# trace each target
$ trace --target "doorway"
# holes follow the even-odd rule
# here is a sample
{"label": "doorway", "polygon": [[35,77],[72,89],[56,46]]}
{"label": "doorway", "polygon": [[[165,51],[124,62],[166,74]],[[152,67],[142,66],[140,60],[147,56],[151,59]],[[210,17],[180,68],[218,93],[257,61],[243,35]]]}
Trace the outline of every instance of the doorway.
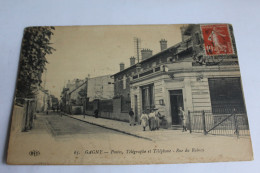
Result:
{"label": "doorway", "polygon": [[180,125],[181,123],[181,121],[179,115],[179,107],[182,107],[183,109],[183,94],[181,89],[179,90],[174,90],[170,91],[170,99],[171,113],[172,121],[172,125]]}

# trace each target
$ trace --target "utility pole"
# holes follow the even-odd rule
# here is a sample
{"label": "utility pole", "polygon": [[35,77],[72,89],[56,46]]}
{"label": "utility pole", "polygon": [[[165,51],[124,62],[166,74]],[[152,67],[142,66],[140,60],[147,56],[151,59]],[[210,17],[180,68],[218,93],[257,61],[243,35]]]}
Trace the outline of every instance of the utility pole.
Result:
{"label": "utility pole", "polygon": [[140,61],[139,54],[141,46],[139,45],[141,45],[141,41],[140,38],[134,37],[134,46],[136,53],[137,59],[137,63],[141,62]]}

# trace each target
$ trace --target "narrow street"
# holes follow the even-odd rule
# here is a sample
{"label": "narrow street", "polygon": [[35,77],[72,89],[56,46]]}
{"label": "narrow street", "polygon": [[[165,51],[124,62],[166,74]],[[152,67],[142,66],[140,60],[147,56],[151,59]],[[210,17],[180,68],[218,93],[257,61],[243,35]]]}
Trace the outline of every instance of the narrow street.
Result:
{"label": "narrow street", "polygon": [[[92,125],[70,118],[66,116],[61,116],[57,114],[59,113],[53,112],[52,112],[47,115],[45,114],[38,114],[39,120],[46,121],[47,125],[47,126],[54,136],[70,135],[83,134],[103,133],[112,133],[109,130],[96,126]],[[112,132],[113,133],[115,133],[116,132]]]}
{"label": "narrow street", "polygon": [[34,122],[34,126],[32,130],[28,133],[42,133],[46,132],[50,134],[54,137],[73,137],[78,136],[86,138],[94,135],[96,139],[97,138],[101,138],[104,139],[103,133],[107,136],[116,135],[118,139],[124,136],[125,137],[134,138],[136,138],[131,136],[127,135],[111,130],[97,126],[86,123],[66,116],[60,116],[60,114],[56,112],[49,112],[48,114],[44,113],[41,113],[37,114],[37,118]]}

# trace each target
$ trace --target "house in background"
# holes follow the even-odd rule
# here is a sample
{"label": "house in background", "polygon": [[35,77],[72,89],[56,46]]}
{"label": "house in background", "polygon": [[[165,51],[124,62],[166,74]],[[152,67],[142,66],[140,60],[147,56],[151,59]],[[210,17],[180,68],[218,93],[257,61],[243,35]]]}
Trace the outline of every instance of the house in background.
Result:
{"label": "house in background", "polygon": [[49,90],[44,90],[40,85],[36,99],[36,111],[39,112],[45,112],[49,109],[51,109],[52,104],[50,95],[48,91]]}
{"label": "house in background", "polygon": [[71,114],[83,114],[85,111],[86,100],[87,94],[88,78],[84,79],[86,80],[82,80],[76,79],[72,88],[68,91],[70,108]]}
{"label": "house in background", "polygon": [[114,119],[113,106],[114,89],[113,84],[113,79],[109,76],[111,75],[107,75],[103,76],[100,76],[92,78],[89,78],[88,82],[87,93],[86,110],[86,114],[91,116],[94,115],[94,110],[99,110],[99,117]]}
{"label": "house in background", "polygon": [[86,80],[75,79],[71,81],[69,80],[65,87],[64,87],[62,92],[61,95],[61,104],[60,106],[62,111],[63,111],[70,114],[83,114],[85,111],[86,100],[87,94],[87,88],[88,78],[84,79]]}
{"label": "house in background", "polygon": [[100,76],[92,78],[89,78],[88,81],[87,96],[89,101],[92,101],[96,99],[103,100],[112,99],[114,96],[113,79],[110,78],[110,75],[106,75],[104,76]]}

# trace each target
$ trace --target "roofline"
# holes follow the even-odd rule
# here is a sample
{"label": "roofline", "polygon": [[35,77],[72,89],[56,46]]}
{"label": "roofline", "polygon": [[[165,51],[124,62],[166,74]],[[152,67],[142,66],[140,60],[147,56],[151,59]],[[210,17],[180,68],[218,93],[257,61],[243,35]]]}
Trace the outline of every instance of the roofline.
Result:
{"label": "roofline", "polygon": [[106,75],[98,76],[90,78],[88,78],[88,80],[93,79],[105,77],[110,76],[112,75],[108,74]]}
{"label": "roofline", "polygon": [[70,92],[68,93],[71,94],[72,93],[82,86],[89,81],[87,80],[84,82],[76,88],[74,89]]}
{"label": "roofline", "polygon": [[[157,53],[158,54],[153,55],[150,57],[140,62],[139,63],[140,64],[141,64],[152,59],[161,54],[166,52],[167,51],[168,51],[173,48],[178,46],[185,42],[189,41],[191,39],[189,38],[176,44],[162,51]],[[112,77],[124,72],[132,68],[136,67],[137,63],[138,64],[137,62],[136,64],[127,68],[112,75],[110,76]]]}

